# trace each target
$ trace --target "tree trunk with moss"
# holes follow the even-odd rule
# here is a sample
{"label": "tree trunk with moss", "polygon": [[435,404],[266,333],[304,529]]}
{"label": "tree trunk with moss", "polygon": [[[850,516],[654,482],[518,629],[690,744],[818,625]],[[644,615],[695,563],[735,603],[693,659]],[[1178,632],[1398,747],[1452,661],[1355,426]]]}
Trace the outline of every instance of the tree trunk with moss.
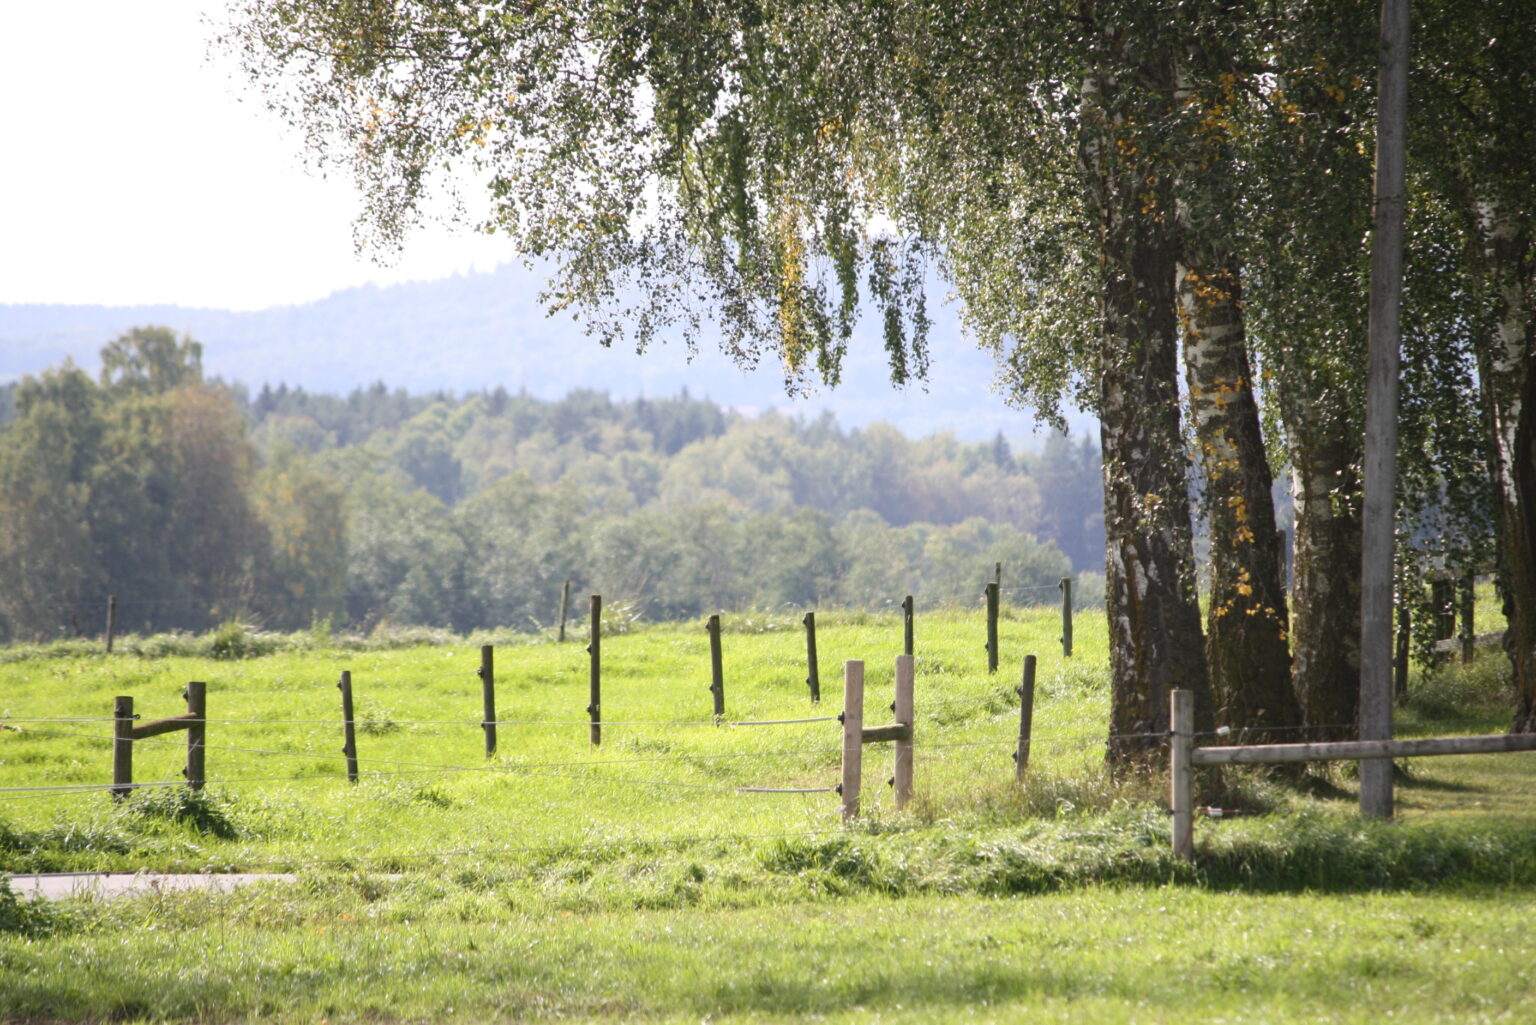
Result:
{"label": "tree trunk with moss", "polygon": [[1178,275],[1180,323],[1191,414],[1200,454],[1211,548],[1211,591],[1206,620],[1206,651],[1216,723],[1237,729],[1245,742],[1270,743],[1292,740],[1301,712],[1291,683],[1287,601],[1281,579],[1281,542],[1275,523],[1270,472],[1253,392],[1243,317],[1240,278],[1235,261],[1210,247],[1187,244]]}

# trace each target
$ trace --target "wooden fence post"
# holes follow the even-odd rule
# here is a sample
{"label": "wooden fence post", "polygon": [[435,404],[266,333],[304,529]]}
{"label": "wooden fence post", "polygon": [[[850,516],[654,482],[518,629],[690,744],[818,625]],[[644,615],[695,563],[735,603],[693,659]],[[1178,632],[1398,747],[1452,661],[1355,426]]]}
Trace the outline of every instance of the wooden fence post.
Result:
{"label": "wooden fence post", "polygon": [[557,641],[563,643],[565,639],[571,580],[567,578],[563,585],[560,609],[559,628]]}
{"label": "wooden fence post", "polygon": [[1434,616],[1434,641],[1445,640],[1454,638],[1456,626],[1456,612],[1452,582],[1448,579],[1439,578],[1431,580],[1431,604]]}
{"label": "wooden fence post", "polygon": [[1394,690],[1398,701],[1406,698],[1408,691],[1408,680],[1411,646],[1412,617],[1411,603],[1406,594],[1399,594],[1397,606],[1398,616],[1394,658]]}
{"label": "wooden fence post", "polygon": [[861,779],[863,735],[864,662],[857,660],[845,661],[844,686],[844,710],[841,717],[843,725],[842,778],[838,791],[842,798],[842,815],[844,822],[858,817]]}
{"label": "wooden fence post", "polygon": [[1172,845],[1175,858],[1184,861],[1193,860],[1193,772],[1191,754],[1193,738],[1193,693],[1184,689],[1172,689],[1170,693],[1170,719],[1172,728],[1170,736],[1170,802],[1172,817]]}
{"label": "wooden fence post", "polygon": [[494,680],[494,647],[488,644],[481,647],[481,661],[478,671],[482,683],[484,747],[486,757],[493,756],[497,748],[497,733]]}
{"label": "wooden fence post", "polygon": [[895,806],[898,810],[905,807],[910,800],[913,792],[914,760],[914,692],[915,674],[913,657],[904,654],[897,657],[895,672],[895,699],[893,707],[896,722],[909,728],[905,736],[897,738],[894,743],[894,764],[893,781]]}
{"label": "wooden fence post", "polygon": [[184,692],[188,716],[192,717],[187,726],[187,762],[184,774],[192,791],[202,790],[205,783],[206,721],[206,682],[190,681]]}
{"label": "wooden fence post", "polygon": [[1465,664],[1471,664],[1475,659],[1476,639],[1474,619],[1475,603],[1475,577],[1469,570],[1460,580],[1461,661]]}
{"label": "wooden fence post", "polygon": [[114,699],[113,781],[112,795],[116,798],[124,798],[132,791],[133,734],[133,698],[129,696],[119,696]]}
{"label": "wooden fence post", "polygon": [[593,746],[601,745],[600,655],[601,633],[601,596],[595,594],[590,597],[590,642],[587,650],[589,654],[589,669],[590,701],[587,707],[590,724],[590,741]]}
{"label": "wooden fence post", "polygon": [[904,614],[904,655],[914,655],[914,600],[912,595],[907,595],[902,602],[902,606]]}
{"label": "wooden fence post", "polygon": [[354,784],[358,782],[358,765],[355,735],[354,709],[350,670],[343,670],[337,687],[341,690],[344,725],[344,744],[342,751],[346,759],[348,781]]}
{"label": "wooden fence post", "polygon": [[111,654],[113,650],[117,604],[117,595],[108,595],[105,641],[105,653]]}
{"label": "wooden fence post", "polygon": [[1062,633],[1060,639],[1065,657],[1071,657],[1073,653],[1073,622],[1072,581],[1071,577],[1063,577],[1058,584],[1062,594]]}
{"label": "wooden fence post", "polygon": [[1020,698],[1020,711],[1018,737],[1018,745],[1014,754],[1015,766],[1015,780],[1022,784],[1025,780],[1029,761],[1032,730],[1032,721],[1037,663],[1036,655],[1025,655],[1023,666],[1021,685],[1018,691]]}
{"label": "wooden fence post", "polygon": [[723,668],[720,633],[720,618],[718,614],[712,614],[708,619],[706,626],[710,639],[711,684],[709,688],[713,699],[713,714],[718,719],[725,715]]}
{"label": "wooden fence post", "polygon": [[1001,587],[1002,569],[1002,563],[998,561],[995,565],[994,583],[995,582],[1000,591]]}
{"label": "wooden fence post", "polygon": [[803,619],[806,632],[808,675],[806,682],[810,690],[810,698],[813,703],[819,703],[820,696],[819,685],[819,671],[817,651],[815,620],[814,612],[807,612]]}
{"label": "wooden fence post", "polygon": [[998,666],[998,634],[999,588],[995,582],[989,582],[986,587],[987,640],[986,644],[988,669],[988,673],[995,673]]}

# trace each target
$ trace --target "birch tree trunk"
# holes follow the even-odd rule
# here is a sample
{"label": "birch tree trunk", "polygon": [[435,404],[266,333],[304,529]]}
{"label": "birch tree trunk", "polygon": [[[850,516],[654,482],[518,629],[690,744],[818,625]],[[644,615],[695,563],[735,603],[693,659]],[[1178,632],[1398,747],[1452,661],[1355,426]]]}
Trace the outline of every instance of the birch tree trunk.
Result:
{"label": "birch tree trunk", "polygon": [[[1109,622],[1112,698],[1107,759],[1117,765],[1157,758],[1169,725],[1169,691],[1182,687],[1196,692],[1196,729],[1210,729],[1212,709],[1195,585],[1192,530],[1177,387],[1176,250],[1171,182],[1142,153],[1139,143],[1122,137],[1112,114],[1116,81],[1104,76],[1085,88],[1087,136],[1082,157],[1097,202],[1103,281],[1100,303],[1102,322],[1098,368],[1106,532],[1106,610]],[[1147,76],[1172,95],[1170,69],[1147,68]]]}
{"label": "birch tree trunk", "polygon": [[1240,277],[1236,261],[1206,246],[1187,241],[1178,274],[1179,312],[1191,415],[1201,456],[1211,548],[1211,591],[1206,620],[1206,653],[1216,722],[1242,731],[1245,743],[1272,743],[1295,739],[1290,729],[1300,724],[1300,710],[1290,678],[1289,619],[1281,572],[1281,553],[1271,491],[1273,480],[1265,452],[1251,378],[1243,314]]}
{"label": "birch tree trunk", "polygon": [[1296,518],[1292,589],[1293,685],[1311,739],[1353,739],[1358,729],[1360,642],[1360,567],[1362,536],[1362,513],[1359,474],[1361,439],[1352,419],[1317,415],[1297,416],[1294,404],[1287,422],[1293,471]]}
{"label": "birch tree trunk", "polygon": [[1512,664],[1517,702],[1511,732],[1536,732],[1536,322],[1532,233],[1493,202],[1484,202],[1478,213],[1484,259],[1482,273],[1496,310],[1496,333],[1478,348],[1479,369],[1490,440],[1489,464],[1496,504],[1499,590],[1507,623],[1504,645]]}

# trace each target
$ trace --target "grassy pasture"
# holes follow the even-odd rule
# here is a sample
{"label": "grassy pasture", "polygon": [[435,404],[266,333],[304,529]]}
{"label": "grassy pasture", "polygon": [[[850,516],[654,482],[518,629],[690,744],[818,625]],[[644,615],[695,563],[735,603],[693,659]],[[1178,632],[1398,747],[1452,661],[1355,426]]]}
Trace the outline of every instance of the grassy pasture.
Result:
{"label": "grassy pasture", "polygon": [[[497,700],[499,753],[482,755],[477,639],[445,646],[363,651],[319,647],[238,660],[45,653],[0,664],[0,751],[0,789],[109,782],[111,696],[132,693],[144,719],[180,713],[185,680],[209,682],[208,792],[194,801],[179,787],[149,788],[120,803],[102,793],[0,792],[0,872],[112,869],[298,871],[299,885],[40,907],[0,895],[0,1021],[701,1020],[1016,1020],[1169,1021],[1193,1016],[1239,1021],[1516,1021],[1530,1016],[1528,919],[1536,896],[1536,823],[1528,793],[1536,764],[1518,755],[1420,760],[1409,766],[1396,825],[1355,819],[1351,771],[1337,768],[1301,792],[1250,775],[1228,778],[1223,802],[1273,814],[1196,825],[1201,857],[1189,868],[1168,857],[1163,779],[1108,779],[1099,771],[1107,700],[1104,634],[1094,613],[1079,617],[1075,658],[1061,658],[1056,613],[1014,610],[1002,622],[1003,672],[986,674],[982,617],[972,609],[918,617],[917,798],[899,815],[890,806],[888,747],[866,748],[864,822],[843,828],[836,794],[740,794],[736,786],[821,787],[838,781],[839,725],[719,726],[710,723],[708,641],[701,624],[643,627],[604,637],[604,718],[638,725],[606,727],[600,749],[587,744],[584,642],[497,638]],[[896,616],[819,613],[823,703],[808,703],[799,616],[748,614],[724,618],[727,717],[742,720],[836,715],[845,657],[867,662],[866,723],[884,721],[902,629]],[[1400,718],[1403,733],[1436,734],[1503,729],[1495,655],[1468,669],[1453,665],[1420,680]],[[1021,793],[1012,782],[1018,663],[1027,651],[1040,656],[1031,782]],[[352,670],[363,781],[344,781],[337,677]],[[140,742],[135,780],[172,781],[183,764],[183,734]]]}

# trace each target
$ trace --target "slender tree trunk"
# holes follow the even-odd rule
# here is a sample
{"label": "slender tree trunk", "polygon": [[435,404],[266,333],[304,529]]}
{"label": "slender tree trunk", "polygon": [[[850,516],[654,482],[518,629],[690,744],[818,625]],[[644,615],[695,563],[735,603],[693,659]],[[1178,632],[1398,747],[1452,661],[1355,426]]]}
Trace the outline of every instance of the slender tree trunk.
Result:
{"label": "slender tree trunk", "polygon": [[[1086,89],[1088,133],[1082,156],[1098,201],[1103,279],[1099,375],[1106,541],[1106,610],[1109,622],[1112,699],[1107,759],[1116,765],[1156,759],[1169,726],[1169,690],[1184,687],[1195,692],[1197,728],[1209,729],[1213,718],[1195,585],[1192,532],[1177,387],[1176,256],[1170,182],[1145,160],[1125,156],[1138,148],[1117,136],[1113,108],[1114,81],[1102,77]],[[1164,84],[1164,95],[1171,95],[1171,70],[1152,68],[1147,76]]]}
{"label": "slender tree trunk", "polygon": [[1512,732],[1536,732],[1536,309],[1536,289],[1532,289],[1536,259],[1531,232],[1504,215],[1495,203],[1483,203],[1479,218],[1484,255],[1483,276],[1496,308],[1496,334],[1478,347],[1479,369],[1490,438],[1490,469],[1495,500],[1500,595],[1507,621],[1504,645],[1512,664],[1517,706],[1511,728]]}
{"label": "slender tree trunk", "polygon": [[1179,306],[1190,407],[1201,457],[1211,544],[1211,592],[1207,614],[1206,650],[1216,722],[1243,731],[1245,743],[1291,741],[1302,718],[1291,680],[1287,601],[1281,578],[1281,552],[1271,493],[1273,480],[1265,452],[1251,378],[1243,316],[1240,278],[1235,259],[1188,241],[1178,274]]}
{"label": "slender tree trunk", "polygon": [[[1351,422],[1341,423],[1315,414],[1287,421],[1295,479],[1296,518],[1292,591],[1293,685],[1312,739],[1349,739],[1357,735],[1359,700],[1360,626],[1360,577],[1362,513],[1358,472],[1362,443]],[[1325,436],[1336,422],[1337,436]]]}

